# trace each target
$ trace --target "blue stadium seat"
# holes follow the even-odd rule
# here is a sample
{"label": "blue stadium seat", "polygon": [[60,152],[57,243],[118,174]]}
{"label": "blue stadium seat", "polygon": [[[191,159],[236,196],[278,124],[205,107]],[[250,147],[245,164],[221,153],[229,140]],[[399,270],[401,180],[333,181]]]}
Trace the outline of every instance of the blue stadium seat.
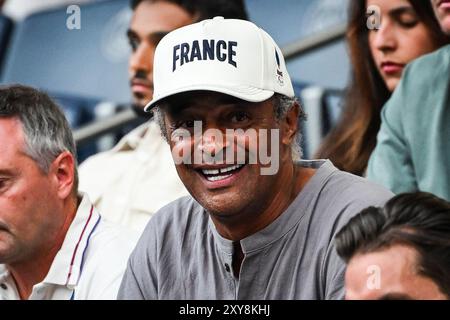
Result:
{"label": "blue stadium seat", "polygon": [[299,123],[302,137],[301,144],[304,159],[309,159],[313,158],[315,152],[319,146],[321,141],[336,123],[340,115],[343,91],[334,89],[329,89],[302,82],[293,81],[293,85],[295,94],[307,115],[307,121]]}
{"label": "blue stadium seat", "polygon": [[[98,105],[99,101],[95,99],[82,98],[78,97],[70,96],[65,94],[61,94],[49,93],[56,103],[62,108],[71,127],[75,129],[80,127],[94,120],[95,116],[94,113],[95,106]],[[91,155],[96,153],[98,150],[95,142],[91,143],[88,143],[78,148],[77,152],[78,156],[78,162],[80,163],[84,160]]]}
{"label": "blue stadium seat", "polygon": [[63,94],[48,93],[54,100],[64,111],[69,123],[72,128],[78,128],[83,125],[93,120],[94,118],[93,110],[99,102],[98,100],[75,97]]}
{"label": "blue stadium seat", "polygon": [[12,32],[13,24],[12,20],[5,16],[0,14],[0,75],[4,63],[4,59],[6,51],[8,46],[11,33]]}
{"label": "blue stadium seat", "polygon": [[44,89],[50,92],[58,92],[76,97],[88,97],[99,100],[104,100],[122,103],[130,101],[127,70],[127,65],[129,50],[126,37],[126,33],[131,15],[128,1],[118,0],[106,0],[80,5],[81,28],[71,30],[67,28],[66,22],[72,13],[67,13],[67,7],[42,12],[29,16],[22,22],[18,23],[11,39],[11,47],[7,54],[5,68],[1,79],[1,83],[21,83]]}

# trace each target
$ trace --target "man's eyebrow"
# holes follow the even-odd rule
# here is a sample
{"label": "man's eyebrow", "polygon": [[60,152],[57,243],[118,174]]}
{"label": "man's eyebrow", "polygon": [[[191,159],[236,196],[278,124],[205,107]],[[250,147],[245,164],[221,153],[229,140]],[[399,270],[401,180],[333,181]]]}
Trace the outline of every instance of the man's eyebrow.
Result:
{"label": "man's eyebrow", "polygon": [[171,115],[175,118],[185,117],[188,116],[192,116],[193,112],[192,111],[193,109],[185,105],[181,106],[173,107],[170,108]]}
{"label": "man's eyebrow", "polygon": [[148,39],[152,42],[154,43],[158,43],[163,37],[167,35],[170,31],[156,31],[158,32],[154,32],[149,35],[148,34]]}
{"label": "man's eyebrow", "polygon": [[[157,31],[147,35],[147,38],[150,42],[157,43],[166,35],[171,31],[169,30],[167,31]],[[140,38],[140,36],[138,34],[138,33],[131,29],[128,29],[126,33],[127,37],[130,38]]]}
{"label": "man's eyebrow", "polygon": [[10,176],[14,175],[14,174],[13,170],[9,169],[0,169],[0,176]]}
{"label": "man's eyebrow", "polygon": [[408,294],[402,293],[397,293],[393,292],[395,293],[388,293],[377,299],[380,300],[414,300],[413,297],[409,296]]}
{"label": "man's eyebrow", "polygon": [[127,37],[129,38],[134,37],[138,37],[137,33],[132,30],[133,29],[128,29],[126,33]]}
{"label": "man's eyebrow", "polygon": [[230,96],[222,96],[218,101],[218,103],[223,104],[240,104],[238,105],[245,104],[250,104],[250,102],[240,99],[236,97]]}
{"label": "man's eyebrow", "polygon": [[[216,101],[215,103],[219,105],[228,106],[245,106],[252,105],[252,103],[238,98],[233,97],[229,96],[231,97],[224,97]],[[183,112],[188,113],[193,109],[195,109],[195,103],[196,99],[188,99],[171,106],[171,108],[176,109],[179,113]]]}

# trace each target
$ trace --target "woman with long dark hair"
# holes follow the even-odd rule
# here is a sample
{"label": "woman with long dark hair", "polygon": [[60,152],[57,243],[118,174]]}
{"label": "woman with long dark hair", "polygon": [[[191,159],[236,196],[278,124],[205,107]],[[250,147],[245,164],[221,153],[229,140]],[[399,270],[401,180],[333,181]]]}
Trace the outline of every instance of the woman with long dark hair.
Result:
{"label": "woman with long dark hair", "polygon": [[[359,175],[364,175],[369,158],[376,145],[376,137],[380,127],[380,111],[400,80],[404,68],[408,63],[422,55],[429,53],[450,42],[450,38],[443,33],[435,16],[429,0],[353,0],[350,4],[350,19],[347,34],[351,63],[353,67],[351,80],[339,122],[324,140],[315,158],[329,158],[339,169]],[[377,6],[381,13],[381,23],[378,29],[369,29],[367,22],[367,8],[372,5]]]}

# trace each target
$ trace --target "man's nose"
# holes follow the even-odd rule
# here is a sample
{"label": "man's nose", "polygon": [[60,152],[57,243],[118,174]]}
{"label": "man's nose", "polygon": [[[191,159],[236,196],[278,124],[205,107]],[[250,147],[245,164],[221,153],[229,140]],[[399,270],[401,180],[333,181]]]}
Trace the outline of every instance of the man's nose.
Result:
{"label": "man's nose", "polygon": [[129,66],[133,74],[134,73],[139,70],[145,71],[147,73],[151,73],[153,68],[153,64],[154,48],[145,43],[141,43],[137,48],[131,55],[129,63]]}
{"label": "man's nose", "polygon": [[226,135],[221,130],[217,129],[208,129],[202,136],[200,142],[198,146],[200,151],[212,157],[218,156],[224,152],[230,146],[230,142],[228,140]]}

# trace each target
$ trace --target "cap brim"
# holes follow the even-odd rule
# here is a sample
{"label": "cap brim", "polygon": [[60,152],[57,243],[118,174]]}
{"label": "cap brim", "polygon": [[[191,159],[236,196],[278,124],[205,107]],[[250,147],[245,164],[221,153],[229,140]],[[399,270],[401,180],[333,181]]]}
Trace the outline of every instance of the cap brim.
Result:
{"label": "cap brim", "polygon": [[177,94],[182,93],[199,90],[204,91],[211,91],[225,94],[250,102],[261,102],[266,100],[270,98],[274,95],[274,91],[264,90],[257,88],[249,86],[238,86],[230,87],[210,85],[205,85],[198,84],[194,85],[188,86],[182,88],[178,88],[175,90],[169,91],[162,94],[155,98],[151,101],[144,107],[144,111],[148,112],[157,105],[157,103],[164,99]]}

